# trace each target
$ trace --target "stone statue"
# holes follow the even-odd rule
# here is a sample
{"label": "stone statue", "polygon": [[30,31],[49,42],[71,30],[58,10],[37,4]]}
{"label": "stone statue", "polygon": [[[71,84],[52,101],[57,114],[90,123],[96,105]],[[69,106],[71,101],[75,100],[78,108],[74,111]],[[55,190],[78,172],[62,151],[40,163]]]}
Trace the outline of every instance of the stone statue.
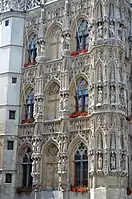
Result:
{"label": "stone statue", "polygon": [[102,90],[100,86],[98,89],[98,95],[97,99],[98,103],[97,106],[100,106],[102,102]]}
{"label": "stone statue", "polygon": [[110,166],[111,170],[115,170],[116,168],[116,154],[112,153],[111,155],[110,162]]}
{"label": "stone statue", "polygon": [[115,26],[114,22],[111,22],[109,25],[109,37],[111,38],[115,37]]}
{"label": "stone statue", "polygon": [[103,163],[102,154],[98,154],[98,160],[97,165],[99,170],[102,170],[103,166]]}
{"label": "stone statue", "polygon": [[121,89],[119,97],[120,101],[120,104],[123,105],[124,105],[124,89]]}
{"label": "stone statue", "polygon": [[69,96],[66,92],[64,95],[64,110],[67,110],[68,108],[68,100]]}
{"label": "stone statue", "polygon": [[126,170],[126,159],[124,153],[121,157],[121,168],[122,170]]}
{"label": "stone statue", "polygon": [[42,105],[43,100],[41,99],[39,99],[38,102],[38,113],[42,113],[43,111],[42,106],[43,108],[43,103]]}
{"label": "stone statue", "polygon": [[102,22],[99,22],[97,32],[97,38],[100,38],[100,40],[103,36],[103,29]]}
{"label": "stone statue", "polygon": [[115,103],[116,101],[116,100],[115,87],[113,85],[111,88],[111,103]]}

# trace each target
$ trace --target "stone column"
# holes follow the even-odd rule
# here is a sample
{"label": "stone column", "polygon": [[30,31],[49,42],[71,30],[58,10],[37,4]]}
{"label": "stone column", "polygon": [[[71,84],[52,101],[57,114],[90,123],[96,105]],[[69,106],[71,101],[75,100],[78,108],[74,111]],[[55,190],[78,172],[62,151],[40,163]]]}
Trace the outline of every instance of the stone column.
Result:
{"label": "stone column", "polygon": [[64,135],[61,135],[59,139],[59,145],[58,160],[58,168],[59,182],[58,187],[59,191],[66,191],[68,187],[68,156],[67,152],[68,148],[67,142],[68,144],[68,137],[65,133]]}

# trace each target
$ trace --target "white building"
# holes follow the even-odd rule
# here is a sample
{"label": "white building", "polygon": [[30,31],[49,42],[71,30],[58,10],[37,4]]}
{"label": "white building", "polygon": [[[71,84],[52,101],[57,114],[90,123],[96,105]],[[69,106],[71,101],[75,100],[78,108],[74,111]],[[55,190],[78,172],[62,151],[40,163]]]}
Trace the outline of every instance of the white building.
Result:
{"label": "white building", "polygon": [[0,115],[0,199],[30,199],[34,198],[33,190],[37,191],[37,198],[42,199],[57,198],[62,196],[65,199],[83,198],[94,199],[120,199],[131,198],[127,194],[131,192],[132,184],[132,57],[132,13],[130,1],[126,0],[53,0],[0,0],[1,15],[0,36]]}

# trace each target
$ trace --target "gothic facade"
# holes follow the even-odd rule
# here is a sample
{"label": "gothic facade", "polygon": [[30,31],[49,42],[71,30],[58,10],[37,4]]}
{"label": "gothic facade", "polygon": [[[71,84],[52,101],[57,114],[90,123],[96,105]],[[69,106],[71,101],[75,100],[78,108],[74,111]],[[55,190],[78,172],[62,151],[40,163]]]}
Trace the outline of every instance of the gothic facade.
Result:
{"label": "gothic facade", "polygon": [[[45,191],[49,190],[64,193],[69,193],[69,199],[76,197],[81,198],[98,199],[126,199],[132,192],[132,102],[132,26],[132,13],[130,1],[124,0],[59,0],[53,1],[25,0],[0,0],[1,9],[0,46],[1,63],[0,68],[1,82],[0,91],[3,92],[3,85],[8,87],[4,92],[9,93],[8,97],[4,94],[0,103],[2,109],[0,109],[0,143],[1,191],[2,199],[18,199],[22,197],[25,199],[28,192],[28,198],[32,198],[32,192],[42,192],[44,197]],[[3,111],[7,112],[3,120]],[[63,199],[68,197],[63,193]],[[10,82],[10,76],[12,79],[12,85]]]}

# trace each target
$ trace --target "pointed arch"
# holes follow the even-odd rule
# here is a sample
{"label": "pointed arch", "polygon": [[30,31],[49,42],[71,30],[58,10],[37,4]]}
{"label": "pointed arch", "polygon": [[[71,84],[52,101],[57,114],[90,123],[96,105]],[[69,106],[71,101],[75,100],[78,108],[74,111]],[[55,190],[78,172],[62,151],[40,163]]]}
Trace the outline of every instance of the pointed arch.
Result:
{"label": "pointed arch", "polygon": [[[87,112],[88,110],[88,83],[86,79],[87,78],[82,78],[84,77],[82,75],[78,75],[71,81],[70,88],[70,93],[69,91],[70,97],[69,95],[70,102],[69,106],[70,106],[71,113],[76,112]],[[85,77],[85,74],[84,76]]]}
{"label": "pointed arch", "polygon": [[83,79],[88,83],[88,79],[86,75],[86,74],[78,72],[75,76],[76,77],[72,77],[69,87],[70,93],[75,89],[76,84],[78,80]]}
{"label": "pointed arch", "polygon": [[58,173],[57,175],[58,169],[58,161],[57,157],[58,151],[58,144],[51,138],[44,144],[42,152],[41,169],[41,183],[43,184],[43,188],[48,189],[57,189],[58,185]]}
{"label": "pointed arch", "polygon": [[57,81],[53,80],[47,85],[47,86],[45,90],[44,96],[45,100],[45,104],[44,108],[45,114],[45,119],[51,120],[54,119],[58,119],[59,117],[59,112],[60,96],[60,86]]}
{"label": "pointed arch", "polygon": [[113,2],[110,2],[109,5],[109,16],[110,18],[114,18],[115,14],[115,6]]}
{"label": "pointed arch", "polygon": [[48,27],[46,33],[46,39],[48,39],[49,35],[55,27],[59,27],[57,28],[62,29],[62,25],[59,21],[57,22],[55,21],[51,23]]}
{"label": "pointed arch", "polygon": [[96,12],[96,17],[97,19],[101,19],[103,16],[103,5],[102,1],[98,1],[96,5],[96,10],[95,8]]}
{"label": "pointed arch", "polygon": [[44,89],[44,95],[46,95],[50,89],[50,88],[52,84],[57,84],[60,88],[60,83],[59,79],[55,78],[53,78],[47,82]]}
{"label": "pointed arch", "polygon": [[70,181],[70,184],[76,186],[84,185],[87,186],[88,182],[88,150],[86,140],[78,135],[70,144],[68,150],[68,168],[69,168],[68,173]]}
{"label": "pointed arch", "polygon": [[30,144],[28,143],[26,143],[22,145],[18,152],[17,170],[18,181],[18,183],[17,181],[18,187],[22,187],[31,188],[32,186],[32,178],[31,174],[32,170],[32,161],[31,157],[32,153],[32,148]]}
{"label": "pointed arch", "polygon": [[[47,42],[46,49],[45,54],[46,52],[46,57],[52,59],[56,59],[61,58],[61,43],[62,25],[61,27],[60,23],[53,23],[48,29],[46,34],[46,38]],[[50,58],[49,56],[50,54]]]}

